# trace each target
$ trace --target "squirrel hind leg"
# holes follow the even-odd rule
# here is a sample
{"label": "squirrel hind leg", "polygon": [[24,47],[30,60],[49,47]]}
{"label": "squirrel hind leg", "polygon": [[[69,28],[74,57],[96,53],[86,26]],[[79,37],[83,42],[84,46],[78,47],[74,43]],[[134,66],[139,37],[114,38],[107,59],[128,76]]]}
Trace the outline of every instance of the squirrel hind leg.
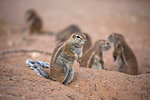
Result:
{"label": "squirrel hind leg", "polygon": [[68,85],[72,80],[74,76],[74,71],[75,70],[71,69],[68,74],[64,82],[63,83],[63,84]]}

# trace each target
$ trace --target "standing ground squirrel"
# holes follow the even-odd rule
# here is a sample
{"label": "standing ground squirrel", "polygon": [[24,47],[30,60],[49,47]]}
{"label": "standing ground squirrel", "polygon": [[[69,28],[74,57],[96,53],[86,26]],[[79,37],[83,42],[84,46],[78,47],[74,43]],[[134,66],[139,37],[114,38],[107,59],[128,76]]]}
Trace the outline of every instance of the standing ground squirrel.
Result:
{"label": "standing ground squirrel", "polygon": [[38,15],[35,10],[31,9],[27,10],[27,12],[25,14],[25,18],[27,31],[31,34],[35,32],[41,32],[42,26],[42,21],[40,17]]}
{"label": "standing ground squirrel", "polygon": [[49,67],[49,64],[40,61],[36,61],[36,62],[31,60],[27,60],[26,63],[30,65],[30,68],[34,69],[38,74],[46,78],[49,78],[53,80],[60,82],[64,84],[69,84],[72,80],[74,76],[74,70],[73,65],[75,60],[79,61],[79,60],[82,56],[83,45],[86,43],[86,37],[84,34],[76,33],[75,33],[71,35],[71,36],[67,41],[63,42],[56,47],[53,52],[50,64],[50,72],[49,77],[40,69],[40,67],[47,68],[48,65]]}
{"label": "standing ground squirrel", "polygon": [[[70,26],[61,31],[56,34],[56,39],[58,42],[59,43],[63,42],[69,39],[70,36],[74,33],[80,33],[81,31],[79,27],[75,25],[70,25]],[[83,46],[83,53],[89,49],[92,45],[92,41],[90,37],[87,33],[82,33],[80,34],[85,34],[87,39],[87,43]]]}
{"label": "standing ground squirrel", "polygon": [[82,59],[81,57],[80,67],[83,67],[97,69],[104,69],[103,54],[103,52],[110,49],[111,47],[108,41],[104,40],[99,40],[97,41],[96,41],[95,45],[93,47],[83,54]]}
{"label": "standing ground squirrel", "polygon": [[114,50],[113,54],[114,60],[115,62],[117,59],[118,63],[118,71],[121,72],[122,72],[133,75],[137,75],[138,73],[138,66],[136,58],[133,52],[126,42],[124,36],[120,34],[116,33],[111,34],[108,38],[108,39],[111,43],[112,41],[114,45]]}

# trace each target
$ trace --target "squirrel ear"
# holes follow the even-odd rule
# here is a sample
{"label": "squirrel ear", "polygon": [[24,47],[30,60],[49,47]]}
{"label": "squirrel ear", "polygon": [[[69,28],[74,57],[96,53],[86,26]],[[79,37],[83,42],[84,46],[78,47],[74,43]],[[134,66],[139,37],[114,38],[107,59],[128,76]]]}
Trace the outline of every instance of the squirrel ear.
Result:
{"label": "squirrel ear", "polygon": [[76,37],[76,35],[73,35],[72,38],[75,39]]}

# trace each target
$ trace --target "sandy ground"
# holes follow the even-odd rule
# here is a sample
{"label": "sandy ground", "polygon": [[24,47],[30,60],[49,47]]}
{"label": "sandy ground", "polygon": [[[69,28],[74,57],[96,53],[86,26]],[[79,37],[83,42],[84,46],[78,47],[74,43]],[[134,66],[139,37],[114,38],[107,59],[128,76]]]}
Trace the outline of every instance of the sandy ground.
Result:
{"label": "sandy ground", "polygon": [[101,39],[107,39],[108,35],[114,32],[122,33],[125,37],[128,43],[134,52],[137,58],[139,67],[139,75],[135,76],[129,75],[122,73],[116,72],[116,64],[113,60],[112,55],[113,48],[105,53],[104,57],[105,65],[106,70],[101,71],[83,68],[78,67],[80,66],[76,62],[74,66],[75,70],[75,76],[72,82],[67,86],[65,86],[57,82],[45,79],[37,75],[34,71],[29,69],[25,64],[26,59],[40,60],[44,61],[49,62],[52,56],[35,53],[28,53],[8,54],[0,57],[0,100],[42,100],[40,99],[49,100],[150,100],[150,74],[145,74],[150,68],[150,26],[150,1],[142,0],[60,0],[44,0],[40,1],[34,0],[26,1],[28,0],[0,0],[0,50],[11,49],[35,49],[50,52],[52,52],[56,45],[55,37],[46,35],[34,35],[30,36],[28,35],[22,34],[21,30],[24,26],[24,14],[26,10],[30,8],[34,8],[40,15],[44,22],[44,26],[43,30],[50,31],[56,33],[61,30],[72,24],[76,24],[81,28],[83,32],[87,32],[91,36],[93,44],[96,40]]}

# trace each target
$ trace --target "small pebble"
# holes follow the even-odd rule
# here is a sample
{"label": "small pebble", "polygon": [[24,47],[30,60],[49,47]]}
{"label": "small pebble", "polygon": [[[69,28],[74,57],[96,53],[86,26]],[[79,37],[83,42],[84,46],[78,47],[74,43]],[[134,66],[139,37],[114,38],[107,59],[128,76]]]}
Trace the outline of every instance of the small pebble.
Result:
{"label": "small pebble", "polygon": [[77,84],[73,86],[78,87],[80,86]]}

